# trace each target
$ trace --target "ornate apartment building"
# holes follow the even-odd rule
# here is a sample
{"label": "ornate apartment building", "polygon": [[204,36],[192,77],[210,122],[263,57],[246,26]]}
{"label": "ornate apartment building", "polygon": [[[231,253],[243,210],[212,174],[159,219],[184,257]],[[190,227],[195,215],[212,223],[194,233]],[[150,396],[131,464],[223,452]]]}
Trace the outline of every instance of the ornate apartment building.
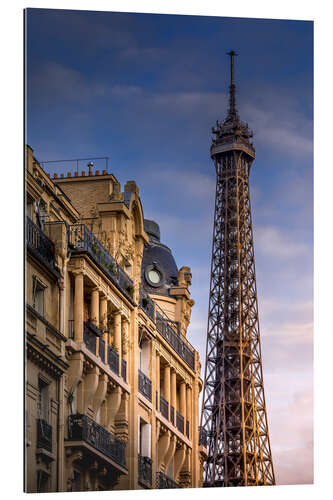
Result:
{"label": "ornate apartment building", "polygon": [[46,174],[34,157],[32,148],[27,147],[26,170],[26,335],[25,488],[27,492],[109,490],[200,487],[202,483],[202,465],[206,455],[205,439],[198,427],[199,412],[198,401],[202,386],[199,355],[186,338],[193,302],[190,296],[191,272],[189,267],[178,268],[169,248],[160,241],[159,227],[155,222],[144,219],[138,188],[134,181],[126,182],[123,193],[116,177],[105,170],[69,173],[60,178]]}

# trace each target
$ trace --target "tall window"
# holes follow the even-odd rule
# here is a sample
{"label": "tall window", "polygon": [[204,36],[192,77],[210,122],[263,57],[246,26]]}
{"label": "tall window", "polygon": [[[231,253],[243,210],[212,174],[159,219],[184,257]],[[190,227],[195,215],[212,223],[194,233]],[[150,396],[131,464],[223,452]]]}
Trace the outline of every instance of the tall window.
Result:
{"label": "tall window", "polygon": [[149,340],[145,338],[141,338],[139,344],[139,368],[145,375],[149,376],[149,367],[150,349]]}
{"label": "tall window", "polygon": [[33,200],[29,194],[27,194],[26,201],[26,215],[31,219],[33,219]]}
{"label": "tall window", "polygon": [[76,492],[82,491],[81,490],[81,476],[80,472],[74,469],[73,473],[73,477],[71,491]]}
{"label": "tall window", "polygon": [[38,381],[38,414],[39,418],[48,422],[49,418],[49,402],[48,387],[48,383],[41,378],[39,378]]}
{"label": "tall window", "polygon": [[47,287],[37,276],[33,276],[33,307],[36,311],[42,315],[44,315],[44,294],[45,290]]}
{"label": "tall window", "polygon": [[140,455],[145,456],[151,458],[151,424],[148,423],[139,417],[138,420],[138,430],[139,434],[138,445],[138,451]]}

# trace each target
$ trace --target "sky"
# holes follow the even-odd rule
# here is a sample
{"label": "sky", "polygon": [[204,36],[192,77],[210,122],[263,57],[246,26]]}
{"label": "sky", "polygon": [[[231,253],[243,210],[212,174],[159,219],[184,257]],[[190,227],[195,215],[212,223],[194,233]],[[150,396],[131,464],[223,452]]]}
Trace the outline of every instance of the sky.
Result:
{"label": "sky", "polygon": [[[27,140],[39,161],[91,157],[110,156],[109,169],[123,185],[128,180],[135,180],[139,187],[145,217],[159,222],[162,242],[171,248],[178,266],[189,265],[192,270],[191,295],[195,302],[187,338],[199,351],[204,369],[215,186],[215,172],[209,153],[212,125],[225,117],[227,109],[228,59],[225,53],[232,49],[239,53],[235,63],[237,106],[241,117],[254,132],[256,159],[251,170],[250,182],[265,391],[270,435],[277,484],[302,484],[313,481],[313,22],[210,17],[28,9],[26,34],[27,80],[26,100]],[[53,167],[47,171],[60,173],[75,169],[69,164]],[[96,168],[105,168],[103,162],[96,162]]]}

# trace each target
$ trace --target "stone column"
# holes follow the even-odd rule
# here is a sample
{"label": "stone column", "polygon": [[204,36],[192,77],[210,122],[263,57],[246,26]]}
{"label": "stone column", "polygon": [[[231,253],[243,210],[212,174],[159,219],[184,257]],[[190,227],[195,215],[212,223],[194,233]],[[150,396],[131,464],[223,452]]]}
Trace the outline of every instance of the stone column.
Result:
{"label": "stone column", "polygon": [[108,337],[107,330],[107,297],[103,295],[100,300],[100,321],[103,334],[103,339],[105,343],[105,354],[104,352],[105,359],[105,363],[107,363],[107,335]]}
{"label": "stone column", "polygon": [[114,341],[119,357],[119,375],[121,375],[121,360],[122,356],[121,335],[121,315],[120,311],[117,311],[114,316]]}
{"label": "stone column", "polygon": [[91,293],[91,303],[90,314],[90,318],[95,325],[99,327],[99,293],[98,288],[94,288]]}
{"label": "stone column", "polygon": [[[175,369],[172,369],[171,374],[171,406],[173,406],[174,410],[174,421],[172,422],[175,426],[176,420],[175,422],[176,416],[176,409],[177,411],[176,404],[177,393],[176,390],[176,373]],[[171,409],[170,411],[170,419],[171,417]]]}
{"label": "stone column", "polygon": [[[190,386],[187,386],[186,391],[186,417],[189,422],[189,440],[191,437],[191,432],[192,412],[192,390]],[[186,421],[185,423],[185,435],[186,433]]]}
{"label": "stone column", "polygon": [[170,414],[170,365],[166,364],[164,368],[164,398],[168,401],[169,405],[169,416]]}
{"label": "stone column", "polygon": [[[127,370],[126,376],[126,380],[129,380],[129,372],[128,353],[129,335],[128,330],[129,332],[129,323],[127,318],[123,318],[121,327],[122,353],[122,357],[126,362],[126,372]],[[120,367],[121,369],[121,364]],[[120,374],[121,376],[121,371]]]}
{"label": "stone column", "polygon": [[[159,352],[156,351],[156,390],[158,394],[157,399],[157,403],[156,410],[159,410],[160,402],[159,404],[160,392],[160,356]],[[156,393],[155,395],[155,400],[156,398]]]}
{"label": "stone column", "polygon": [[[90,314],[90,318],[94,324],[98,327],[99,327],[99,293],[98,288],[94,288],[91,293],[91,301]],[[99,337],[97,337],[96,340],[96,353],[95,351],[96,356],[99,356]]]}
{"label": "stone column", "polygon": [[83,273],[77,272],[79,273],[75,273],[75,279],[74,302],[74,336],[75,342],[80,344],[83,343],[83,334],[84,312],[84,278]]}
{"label": "stone column", "polygon": [[186,385],[184,381],[182,381],[180,385],[180,399],[179,401],[180,405],[179,412],[183,415],[184,419],[184,427],[185,429],[186,415]]}

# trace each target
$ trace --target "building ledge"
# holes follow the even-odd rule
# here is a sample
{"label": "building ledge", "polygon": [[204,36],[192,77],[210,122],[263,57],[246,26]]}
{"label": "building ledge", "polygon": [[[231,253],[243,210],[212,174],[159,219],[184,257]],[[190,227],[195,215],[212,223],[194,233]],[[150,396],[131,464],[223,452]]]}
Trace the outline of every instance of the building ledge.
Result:
{"label": "building ledge", "polygon": [[163,417],[161,413],[158,411],[156,411],[156,418],[166,427],[182,441],[188,446],[191,448],[193,447],[193,444],[191,440],[190,440],[175,427],[170,421]]}
{"label": "building ledge", "polygon": [[120,386],[128,393],[132,392],[130,386],[127,382],[125,382],[123,378],[115,373],[109,368],[107,364],[103,363],[103,361],[95,355],[88,349],[84,343],[78,344],[72,339],[67,339],[66,345],[66,349],[72,350],[76,352],[81,352],[92,362],[97,366],[111,378],[116,383]]}
{"label": "building ledge", "polygon": [[64,444],[65,449],[68,448],[80,448],[83,452],[84,450],[92,454],[93,454],[116,469],[123,474],[128,475],[128,469],[120,465],[115,461],[110,458],[98,450],[88,443],[82,440],[78,441],[66,440]]}

